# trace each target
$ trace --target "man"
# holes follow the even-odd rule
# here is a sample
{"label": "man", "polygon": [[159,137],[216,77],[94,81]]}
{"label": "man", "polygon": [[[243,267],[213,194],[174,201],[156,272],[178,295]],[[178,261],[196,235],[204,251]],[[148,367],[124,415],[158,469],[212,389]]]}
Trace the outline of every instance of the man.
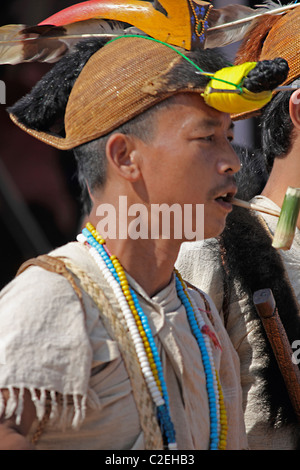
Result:
{"label": "man", "polygon": [[[276,301],[278,311],[292,347],[300,336],[300,278],[299,274],[300,252],[300,220],[298,222],[294,241],[291,250],[278,252],[270,245],[279,218],[265,214],[252,214],[243,208],[235,208],[227,220],[226,228],[220,238],[203,243],[183,244],[177,264],[185,279],[209,293],[224,319],[229,334],[240,358],[245,422],[250,449],[299,449],[299,425],[278,367],[251,298],[258,289],[271,288]],[[290,72],[285,83],[295,87],[295,91],[287,91],[276,94],[270,103],[261,111],[262,153],[265,157],[269,174],[267,182],[264,178],[265,162],[246,160],[238,176],[239,196],[248,200],[254,197],[253,201],[265,207],[280,209],[288,186],[300,187],[299,147],[300,143],[299,99],[300,95],[299,76],[300,11],[297,7],[292,12],[260,22],[249,34],[237,55],[236,62],[271,59],[276,56],[284,57],[289,62]],[[254,175],[254,169],[260,176],[252,181],[248,174]]]}
{"label": "man", "polygon": [[[206,347],[209,354],[205,360],[215,364],[207,369],[210,388],[208,401],[199,346],[191,334],[184,307],[180,279],[174,275],[173,268],[181,240],[157,238],[133,239],[126,232],[125,237],[108,238],[104,246],[119,259],[114,275],[127,287],[126,298],[109,274],[109,260],[98,252],[103,245],[94,229],[89,225],[90,233],[84,232],[80,240],[55,251],[51,256],[62,257],[70,270],[76,271],[75,281],[36,266],[27,269],[5,288],[1,295],[0,318],[3,350],[1,370],[1,387],[5,410],[0,439],[2,449],[27,448],[38,424],[45,417],[48,402],[51,415],[36,445],[43,449],[128,449],[161,448],[165,445],[187,449],[204,449],[225,444],[227,430],[223,405],[217,406],[216,397],[224,394],[228,424],[227,448],[246,448],[241,413],[237,359],[218,317],[210,324],[206,297],[193,290],[188,295],[201,311],[208,334],[213,338]],[[235,193],[233,176],[241,164],[229,144],[233,134],[230,116],[207,107],[199,93],[207,79],[194,73],[194,68],[173,50],[161,44],[142,38],[121,38],[100,48],[98,42],[81,44],[78,51],[62,60],[30,95],[10,110],[15,121],[39,138],[61,147],[75,148],[81,174],[87,180],[93,202],[93,210],[89,219],[95,228],[101,219],[96,213],[105,203],[117,208],[119,195],[126,196],[128,208],[140,203],[149,210],[153,204],[205,204],[210,207],[211,216],[206,226],[206,236],[214,236],[223,230],[229,208],[215,200],[225,192]],[[57,84],[71,72],[79,74],[74,64],[86,63],[72,88],[65,115],[65,138],[45,130],[45,120],[51,129],[61,116],[61,105],[50,96],[58,91]],[[223,66],[223,59],[209,52],[200,54],[200,64],[213,71]],[[117,333],[111,324],[116,316],[127,318],[133,308],[141,314],[141,320],[121,321]],[[143,351],[136,335],[147,319],[143,334],[150,334],[149,343]],[[39,89],[48,97],[47,103],[41,103]],[[159,422],[153,409],[153,399],[160,413]],[[215,379],[219,374],[223,392],[219,391]],[[134,351],[142,355],[141,368]],[[158,422],[165,428],[161,436]],[[67,428],[62,434],[60,424]],[[146,381],[150,391],[144,390]]]}
{"label": "man", "polygon": [[[234,174],[240,169],[240,163],[230,144],[234,134],[230,115],[207,106],[201,95],[209,79],[198,72],[199,68],[212,73],[225,66],[224,59],[211,50],[185,53],[152,38],[124,37],[102,43],[95,41],[79,44],[75,52],[63,58],[27,96],[10,109],[12,119],[29,134],[60,149],[73,149],[78,162],[80,179],[87,182],[93,205],[88,224],[76,242],[57,249],[50,256],[31,261],[21,268],[19,275],[1,293],[0,305],[1,357],[0,375],[2,424],[0,438],[2,449],[31,448],[30,441],[39,449],[241,449],[247,447],[242,416],[238,359],[214,306],[202,292],[187,288],[174,267],[181,242],[187,238],[158,232],[158,236],[152,236],[155,219],[151,208],[164,203],[167,207],[203,204],[208,212],[204,233],[205,238],[216,236],[223,230],[231,205],[223,199],[224,194],[235,195]],[[106,219],[109,227],[106,231],[103,215],[112,208],[115,217]],[[146,228],[141,237],[131,231],[139,224]],[[120,197],[127,199],[128,214],[122,212]],[[138,221],[131,219],[138,207],[142,214]],[[104,229],[107,233],[106,240],[102,239]],[[195,227],[196,213],[191,219]],[[111,221],[117,225],[111,231]]]}

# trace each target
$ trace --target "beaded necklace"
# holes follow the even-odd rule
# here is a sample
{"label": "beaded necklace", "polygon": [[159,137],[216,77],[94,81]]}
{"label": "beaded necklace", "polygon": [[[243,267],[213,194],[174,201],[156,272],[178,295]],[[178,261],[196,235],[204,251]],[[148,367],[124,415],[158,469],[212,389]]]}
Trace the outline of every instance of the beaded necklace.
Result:
{"label": "beaded necklace", "polygon": [[[162,430],[162,434],[166,441],[168,449],[173,450],[177,449],[175,430],[171,419],[167,386],[164,379],[163,370],[160,358],[147,318],[140,305],[137,296],[129,284],[124,270],[117,257],[108,253],[104,240],[89,222],[78,237],[78,241],[88,246],[90,252],[104,276],[106,280],[113,290],[122,312],[134,345],[143,375],[156,408],[158,420]],[[198,344],[201,353],[205,373],[210,413],[210,449],[226,449],[227,420],[222,391],[217,373],[213,365],[212,349],[209,337],[201,332],[206,326],[201,314],[188,293],[184,282],[179,273],[175,270],[177,295],[185,307],[189,324]]]}

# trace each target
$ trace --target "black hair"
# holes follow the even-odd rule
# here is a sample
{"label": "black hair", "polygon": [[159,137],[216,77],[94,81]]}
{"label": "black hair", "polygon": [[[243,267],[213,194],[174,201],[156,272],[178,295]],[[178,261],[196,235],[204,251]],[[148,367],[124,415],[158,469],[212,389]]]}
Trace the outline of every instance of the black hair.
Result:
{"label": "black hair", "polygon": [[287,91],[281,91],[275,96],[268,105],[263,108],[260,120],[261,136],[261,147],[266,163],[268,172],[270,172],[273,166],[275,158],[283,158],[288,152],[291,146],[293,138],[292,137],[293,124],[290,117],[289,110],[289,104],[290,98],[293,92]]}
{"label": "black hair", "polygon": [[[293,128],[289,113],[289,100],[292,93],[287,91],[279,93],[272,99],[270,103],[263,108],[260,121],[262,154],[265,161],[266,169],[269,174],[271,170],[274,162],[274,158],[284,156],[290,147],[292,139],[291,132]],[[286,80],[289,69],[287,61],[282,58],[276,58],[273,60],[265,60],[258,62],[256,66],[248,75],[244,81],[244,85],[250,92],[260,92],[267,89],[272,90]]]}
{"label": "black hair", "polygon": [[239,157],[241,164],[241,169],[234,176],[238,188],[237,197],[243,200],[249,201],[256,195],[261,193],[266,184],[268,177],[267,169],[260,149],[255,149],[233,143],[232,146]]}

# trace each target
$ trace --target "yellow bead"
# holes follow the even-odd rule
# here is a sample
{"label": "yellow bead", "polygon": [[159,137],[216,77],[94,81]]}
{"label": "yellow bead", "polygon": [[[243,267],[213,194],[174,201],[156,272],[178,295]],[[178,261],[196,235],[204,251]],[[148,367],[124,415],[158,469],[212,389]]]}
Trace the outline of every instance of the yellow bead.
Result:
{"label": "yellow bead", "polygon": [[219,447],[221,450],[225,450],[226,448],[226,440],[220,440],[219,445]]}

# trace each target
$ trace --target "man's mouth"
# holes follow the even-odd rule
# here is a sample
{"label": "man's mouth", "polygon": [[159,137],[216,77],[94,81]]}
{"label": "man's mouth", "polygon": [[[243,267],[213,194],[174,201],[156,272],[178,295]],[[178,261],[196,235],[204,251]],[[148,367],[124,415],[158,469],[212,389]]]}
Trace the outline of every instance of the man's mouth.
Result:
{"label": "man's mouth", "polygon": [[229,212],[232,210],[232,204],[231,202],[233,198],[236,193],[236,191],[228,191],[215,198],[215,201],[224,209]]}
{"label": "man's mouth", "polygon": [[221,195],[216,198],[217,199],[222,199],[227,201],[227,199],[228,201],[230,197],[229,193],[225,193]]}

